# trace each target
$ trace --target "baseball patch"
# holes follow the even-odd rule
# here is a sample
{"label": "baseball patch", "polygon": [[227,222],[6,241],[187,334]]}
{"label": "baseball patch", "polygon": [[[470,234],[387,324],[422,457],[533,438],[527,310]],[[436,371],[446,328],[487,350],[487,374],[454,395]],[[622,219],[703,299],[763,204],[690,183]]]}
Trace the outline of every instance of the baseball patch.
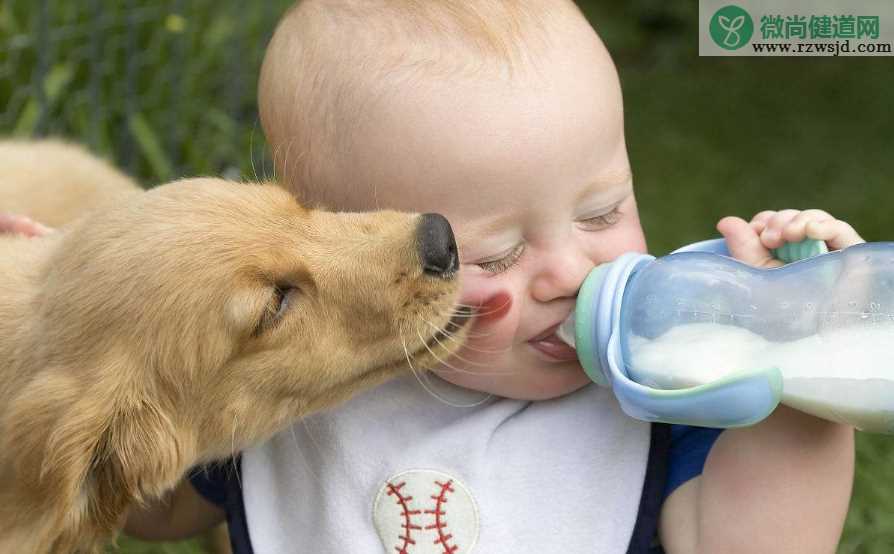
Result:
{"label": "baseball patch", "polygon": [[431,470],[410,470],[396,474],[384,483],[375,499],[373,509],[373,521],[387,554],[464,554],[471,553],[478,539],[479,529],[479,517],[477,505],[468,488],[456,478],[443,472]]}

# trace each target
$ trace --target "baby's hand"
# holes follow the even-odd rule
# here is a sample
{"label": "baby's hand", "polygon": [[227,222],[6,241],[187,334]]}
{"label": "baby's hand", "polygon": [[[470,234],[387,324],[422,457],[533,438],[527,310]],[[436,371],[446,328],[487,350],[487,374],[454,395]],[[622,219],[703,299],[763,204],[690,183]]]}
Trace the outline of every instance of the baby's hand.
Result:
{"label": "baby's hand", "polygon": [[17,234],[29,237],[39,237],[50,233],[54,230],[25,216],[14,214],[4,213],[0,213],[0,233],[10,233]]}
{"label": "baby's hand", "polygon": [[778,248],[786,243],[799,242],[808,238],[825,241],[830,251],[865,242],[848,223],[836,219],[825,211],[814,209],[801,211],[789,209],[780,211],[764,211],[757,214],[748,222],[740,218],[732,216],[721,219],[716,228],[722,234],[733,257],[750,265],[766,268],[784,265],[772,256],[771,249]]}

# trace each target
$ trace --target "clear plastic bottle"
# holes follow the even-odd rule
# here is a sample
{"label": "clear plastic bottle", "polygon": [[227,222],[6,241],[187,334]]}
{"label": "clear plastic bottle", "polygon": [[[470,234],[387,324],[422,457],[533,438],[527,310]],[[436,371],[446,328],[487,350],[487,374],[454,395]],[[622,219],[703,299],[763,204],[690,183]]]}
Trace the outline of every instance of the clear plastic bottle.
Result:
{"label": "clear plastic bottle", "polygon": [[[658,259],[633,253],[594,269],[580,293],[573,321],[564,326],[566,335],[573,324],[575,341],[582,364],[594,380],[612,387],[626,412],[647,420],[725,427],[752,424],[769,414],[778,402],[826,419],[851,424],[868,431],[894,433],[894,243],[870,243],[812,257],[774,269],[756,269],[721,254],[701,251],[678,252]],[[690,250],[723,250],[722,244],[705,242]]]}

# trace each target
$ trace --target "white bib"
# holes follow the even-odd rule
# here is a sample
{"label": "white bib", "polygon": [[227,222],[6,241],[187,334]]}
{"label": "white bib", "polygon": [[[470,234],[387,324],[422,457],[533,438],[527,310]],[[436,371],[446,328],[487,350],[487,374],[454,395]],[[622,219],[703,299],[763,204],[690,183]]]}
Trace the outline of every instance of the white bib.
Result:
{"label": "white bib", "polygon": [[[243,496],[250,538],[255,554],[303,553],[314,554],[468,554],[625,553],[637,515],[649,455],[650,425],[624,416],[610,392],[593,385],[554,401],[530,402],[496,398],[472,408],[454,408],[429,395],[412,376],[392,381],[329,412],[316,415],[284,431],[266,443],[242,454]],[[438,390],[453,401],[475,394],[438,381]]]}

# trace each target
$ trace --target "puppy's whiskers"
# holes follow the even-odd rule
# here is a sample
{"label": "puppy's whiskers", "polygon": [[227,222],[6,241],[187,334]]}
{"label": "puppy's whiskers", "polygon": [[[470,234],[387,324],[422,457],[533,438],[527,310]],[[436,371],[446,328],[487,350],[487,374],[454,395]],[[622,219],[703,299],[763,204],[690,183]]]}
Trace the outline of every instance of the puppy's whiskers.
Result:
{"label": "puppy's whiskers", "polygon": [[236,464],[236,447],[235,442],[238,418],[236,413],[234,413],[233,420],[232,430],[231,435],[231,453],[230,458],[237,481],[239,488],[243,490],[240,473]]}
{"label": "puppy's whiskers", "polygon": [[[471,328],[477,323],[473,320],[463,323],[468,326],[468,327],[464,334],[465,337],[470,338],[485,338],[493,335],[493,331],[484,332],[480,332],[472,331]],[[458,319],[468,317],[463,314],[458,316],[454,312],[454,317],[450,319]],[[445,333],[449,333],[446,328],[449,324],[442,330]]]}
{"label": "puppy's whiskers", "polygon": [[[289,425],[289,432],[292,436],[292,444],[295,448],[295,452],[301,459],[304,464],[304,468],[310,473],[317,482],[320,482],[320,477],[314,469],[303,450],[298,444],[298,437],[295,433],[295,425]],[[303,418],[300,422],[304,423]],[[308,436],[311,434],[308,431]]]}
{"label": "puppy's whiskers", "polygon": [[[250,161],[254,180],[260,180],[257,171],[255,164],[254,157],[254,144],[253,139],[257,127],[258,121],[256,117],[250,133],[250,142],[249,146],[250,152]],[[266,167],[265,169],[265,181],[266,179]]]}
{"label": "puppy's whiskers", "polygon": [[458,408],[468,408],[475,407],[482,404],[491,398],[492,395],[488,394],[482,399],[474,403],[468,404],[461,404],[455,403],[443,397],[434,391],[429,385],[425,383],[421,375],[413,365],[406,344],[406,340],[401,332],[400,338],[407,362],[414,376],[426,392],[433,397],[444,404]]}
{"label": "puppy's whiskers", "polygon": [[[512,348],[507,348],[499,350],[491,350],[476,348],[463,343],[450,332],[440,328],[427,320],[423,319],[423,322],[430,326],[438,334],[438,332],[449,340],[455,343],[462,344],[463,348],[470,351],[483,354],[495,355],[507,353]],[[469,363],[475,363],[468,360],[464,360],[462,357],[455,353],[451,355],[468,362]],[[437,334],[435,338],[441,344],[437,338]],[[478,365],[487,365],[485,364],[475,364]]]}
{"label": "puppy's whiskers", "polygon": [[477,308],[466,306],[460,306],[462,307],[473,310],[472,313],[459,313],[454,316],[458,319],[469,319],[488,316],[496,313],[500,313],[501,309],[497,308],[487,311],[473,311]]}
{"label": "puppy's whiskers", "polygon": [[[475,375],[503,375],[511,373],[506,371],[497,372],[473,371],[456,367],[441,359],[427,344],[419,329],[416,329],[417,335],[423,343],[425,347],[439,363],[440,365],[445,367],[454,372]],[[454,353],[452,356],[459,360],[471,365],[475,365],[483,367],[487,367],[487,364],[477,363],[461,357]],[[443,345],[437,337],[435,337],[435,341],[443,347]]]}
{"label": "puppy's whiskers", "polygon": [[[284,183],[289,181],[289,173],[290,169],[295,162],[290,159],[292,148],[295,142],[294,139],[287,141],[287,144],[285,154],[280,167],[282,168],[282,175],[279,176]],[[276,167],[276,164],[273,165]]]}
{"label": "puppy's whiskers", "polygon": [[[443,360],[428,345],[418,328],[416,331],[416,335],[425,347],[438,362],[440,365],[448,367],[452,370],[461,373],[468,373],[481,374],[477,371],[470,371],[466,369],[461,369],[451,365],[447,362]],[[477,363],[466,359],[458,355],[454,352],[451,357],[471,365],[475,365],[485,367],[487,364]],[[448,349],[435,335],[435,340],[441,348]]]}
{"label": "puppy's whiskers", "polygon": [[474,305],[459,303],[455,304],[460,307],[472,310],[472,313],[468,314],[458,314],[457,318],[468,317],[479,317],[501,312],[503,309],[511,304],[511,300],[507,299],[503,304],[492,308],[488,311],[477,311],[482,308],[482,304]]}
{"label": "puppy's whiskers", "polygon": [[469,330],[465,334],[466,338],[477,339],[481,339],[490,337],[495,334],[492,332],[484,332],[480,333]]}
{"label": "puppy's whiskers", "polygon": [[273,179],[277,180],[281,177],[285,178],[285,175],[277,176],[277,169],[281,164],[277,163],[279,159],[282,154],[285,147],[290,146],[292,141],[291,140],[283,144],[277,145],[274,150],[272,157],[272,163]]}
{"label": "puppy's whiskers", "polygon": [[321,455],[323,450],[319,442],[313,433],[307,421],[307,418],[302,418],[301,421],[302,425],[316,452]]}
{"label": "puppy's whiskers", "polygon": [[[428,344],[425,339],[422,335],[418,328],[416,329],[416,333],[420,340],[423,344],[427,351],[437,360],[440,365],[445,366],[455,371],[459,372],[472,373],[466,370],[462,370],[451,365],[445,361],[440,358],[432,349]],[[435,340],[441,345],[440,340],[439,342],[435,336]]]}
{"label": "puppy's whiskers", "polygon": [[[481,309],[483,305],[482,303],[474,304],[469,304],[458,302],[457,305],[463,307],[469,308],[475,310]],[[507,299],[504,303],[494,308],[494,310],[502,309],[511,302]]]}

